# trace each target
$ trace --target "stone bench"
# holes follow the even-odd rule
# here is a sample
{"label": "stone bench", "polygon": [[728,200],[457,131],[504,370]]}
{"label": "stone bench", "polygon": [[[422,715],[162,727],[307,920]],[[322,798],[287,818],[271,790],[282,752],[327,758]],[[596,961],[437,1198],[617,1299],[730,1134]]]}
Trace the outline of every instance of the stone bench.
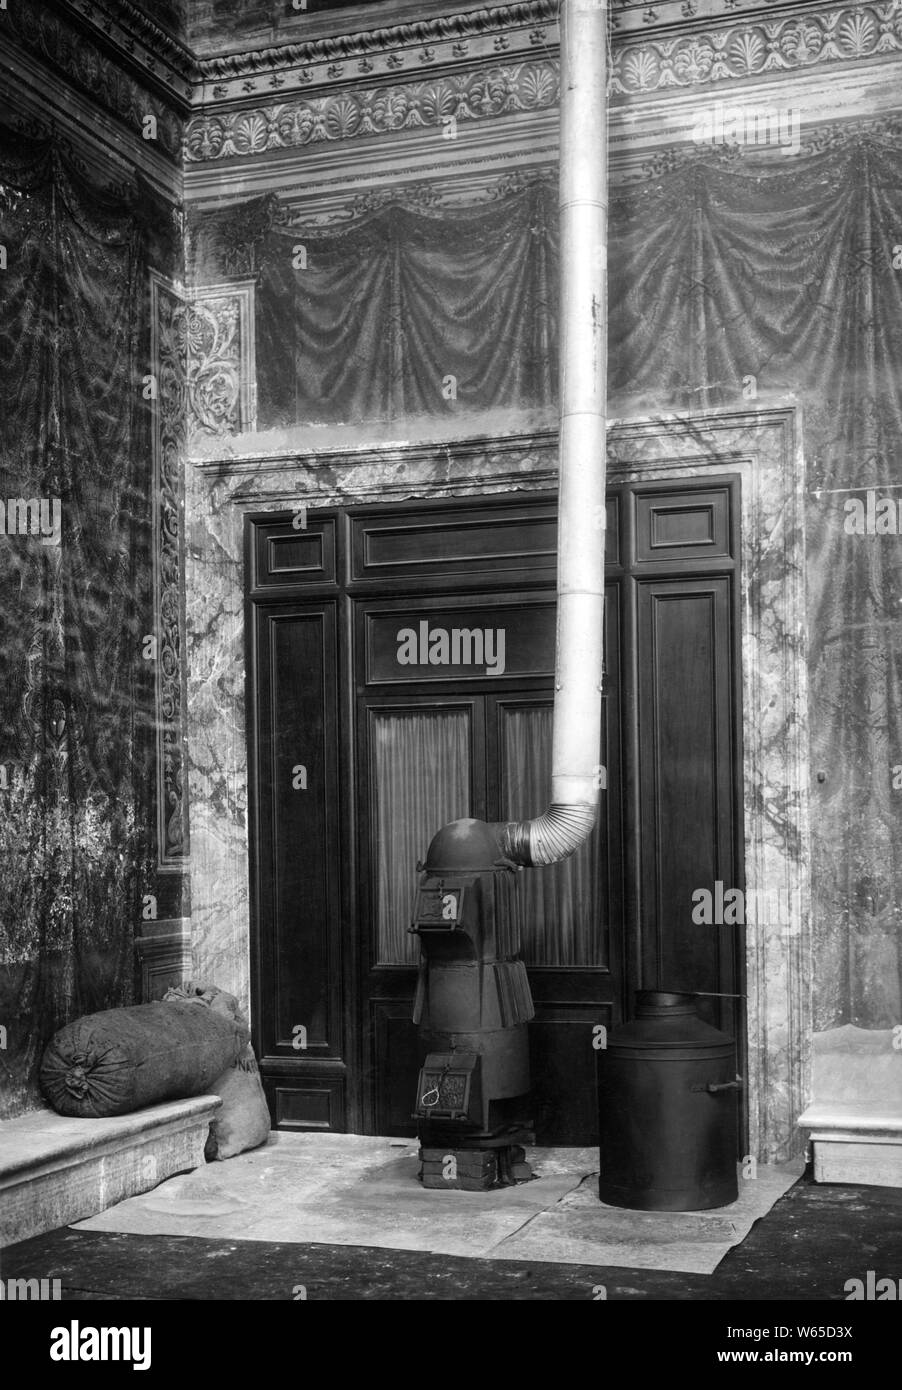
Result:
{"label": "stone bench", "polygon": [[155,1105],[124,1116],[98,1119],[74,1119],[43,1109],[0,1123],[0,1248],[88,1217],[131,1196],[148,1191],[167,1178],[202,1166],[210,1123],[221,1103],[219,1096],[207,1095]]}
{"label": "stone bench", "polygon": [[894,1048],[893,1030],[865,1030],[849,1025],[814,1037],[812,1101],[797,1123],[808,1131],[812,1147],[815,1182],[823,1182],[902,1187],[902,1052]]}

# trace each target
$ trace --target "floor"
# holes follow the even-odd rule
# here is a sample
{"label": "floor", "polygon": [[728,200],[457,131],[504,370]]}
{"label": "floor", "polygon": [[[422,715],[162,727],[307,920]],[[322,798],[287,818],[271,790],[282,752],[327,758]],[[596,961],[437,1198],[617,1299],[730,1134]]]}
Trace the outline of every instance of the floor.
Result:
{"label": "floor", "polygon": [[8,1248],[2,1255],[3,1278],[59,1278],[64,1300],[123,1300],[532,1301],[627,1300],[845,1301],[847,1280],[875,1275],[902,1281],[902,1189],[815,1185],[807,1175],[796,1182],[709,1275],[604,1265],[476,1258],[381,1248],[167,1235],[129,1234],[63,1229]]}
{"label": "floor", "polygon": [[418,1180],[419,1162],[417,1141],[344,1134],[274,1132],[265,1146],[171,1179],[77,1224],[77,1229],[110,1233],[270,1241],[408,1250],[445,1256],[658,1269],[708,1275],[795,1181],[804,1166],[801,1160],[780,1168],[756,1165],[744,1180],[737,1168],[737,1200],[713,1210],[697,1212],[642,1212],[611,1207],[598,1200],[598,1148],[530,1148],[532,1180],[483,1192],[425,1188]]}

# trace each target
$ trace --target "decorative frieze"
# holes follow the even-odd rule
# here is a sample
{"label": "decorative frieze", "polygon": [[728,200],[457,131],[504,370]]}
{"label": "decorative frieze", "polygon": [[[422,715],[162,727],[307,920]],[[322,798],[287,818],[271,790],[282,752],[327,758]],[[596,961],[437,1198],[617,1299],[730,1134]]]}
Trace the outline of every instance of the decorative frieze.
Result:
{"label": "decorative frieze", "polygon": [[154,630],[157,642],[155,706],[156,728],[157,869],[165,873],[183,870],[189,859],[188,807],[184,763],[185,733],[184,673],[183,470],[189,450],[255,428],[255,372],[253,338],[253,283],[236,282],[206,286],[189,301],[180,285],[154,274],[151,281],[152,345],[153,372],[158,390],[153,426]]}
{"label": "decorative frieze", "polygon": [[800,14],[766,16],[707,27],[701,31],[614,43],[612,51],[611,95],[614,100],[674,87],[694,87],[732,79],[745,79],[807,68],[831,62],[850,62],[902,52],[902,3],[898,0],[887,0],[883,3],[853,4],[825,7],[810,5]]}
{"label": "decorative frieze", "polygon": [[184,319],[187,362],[188,449],[192,449],[205,440],[233,435],[256,429],[255,394],[255,371],[253,341],[253,305],[254,281],[209,286],[195,292],[186,310]]}
{"label": "decorative frieze", "polygon": [[809,0],[609,0],[611,25],[615,35],[654,32],[678,26],[684,30],[706,28],[716,24],[757,15],[782,15],[819,8]]}
{"label": "decorative frieze", "polygon": [[157,860],[159,870],[180,870],[188,862],[188,822],[183,769],[184,725],[182,644],[182,467],[186,452],[187,353],[189,305],[175,286],[155,274],[151,281],[152,355],[158,391],[153,430],[154,576],[155,635],[157,639],[156,682],[157,742]]}
{"label": "decorative frieze", "polygon": [[458,123],[524,111],[537,111],[557,104],[557,67],[545,59],[439,76],[429,80],[397,85],[364,85],[341,89],[324,96],[299,99],[251,109],[201,113],[189,120],[185,135],[185,158],[188,163],[251,156],[274,150],[431,127],[447,133],[452,121]]}

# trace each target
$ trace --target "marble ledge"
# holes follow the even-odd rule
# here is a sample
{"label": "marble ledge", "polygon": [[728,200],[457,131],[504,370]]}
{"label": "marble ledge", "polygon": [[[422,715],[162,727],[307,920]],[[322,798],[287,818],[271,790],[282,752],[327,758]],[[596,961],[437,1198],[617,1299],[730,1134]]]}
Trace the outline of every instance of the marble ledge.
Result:
{"label": "marble ledge", "polygon": [[61,1116],[50,1110],[37,1110],[0,1125],[0,1246],[12,1244],[88,1217],[128,1197],[150,1190],[168,1177],[202,1166],[210,1122],[222,1103],[218,1096],[206,1095],[155,1105],[127,1115],[103,1118],[76,1118]]}

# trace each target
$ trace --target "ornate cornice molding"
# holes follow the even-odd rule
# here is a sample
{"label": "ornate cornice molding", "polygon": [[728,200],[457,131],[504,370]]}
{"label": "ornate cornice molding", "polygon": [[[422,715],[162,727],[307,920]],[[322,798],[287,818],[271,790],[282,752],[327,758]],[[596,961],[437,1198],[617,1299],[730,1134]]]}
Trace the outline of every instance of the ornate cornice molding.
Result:
{"label": "ornate cornice molding", "polygon": [[[548,52],[536,53],[523,61],[438,72],[423,80],[334,86],[329,92],[256,105],[222,106],[196,113],[186,126],[186,164],[191,165],[226,159],[241,159],[302,146],[446,126],[453,116],[458,125],[488,118],[553,108],[557,101],[558,64]],[[842,3],[821,12],[743,20],[706,32],[631,39],[613,49],[610,79],[611,102],[614,110],[639,98],[709,87],[719,82],[771,80],[789,72],[806,73],[829,64],[885,59],[902,53],[902,0],[876,0],[869,4]]]}
{"label": "ornate cornice molding", "polygon": [[91,30],[105,49],[117,52],[123,60],[139,70],[143,78],[157,86],[180,107],[184,107],[190,100],[199,76],[197,63],[191,51],[129,0],[64,0],[50,0],[51,6]]}
{"label": "ornate cornice molding", "polygon": [[[431,13],[408,22],[401,18],[387,25],[336,34],[329,31],[333,24],[342,22],[340,13],[330,11],[313,15],[287,12],[281,16],[279,32],[287,35],[283,43],[254,43],[249,33],[242,46],[239,35],[233,52],[200,53],[196,58],[199,73],[208,81],[250,76],[275,68],[348,60],[355,57],[379,55],[407,47],[434,46],[533,25],[547,26],[549,42],[556,45],[559,0],[522,0],[518,3],[491,5],[451,14]],[[655,34],[665,31],[695,32],[753,16],[782,18],[814,9],[813,0],[609,0],[610,25],[615,43],[622,36]]]}
{"label": "ornate cornice molding", "polygon": [[[157,118],[159,151],[175,163],[181,154],[178,114],[195,107],[186,132],[185,163],[191,165],[251,157],[297,147],[442,126],[452,116],[465,123],[556,106],[557,0],[527,0],[328,36],[318,15],[320,37],[201,60],[130,0],[50,0],[42,9],[16,4],[0,12],[0,25],[21,49],[33,55],[139,135],[146,115]],[[731,81],[754,81],[836,64],[890,58],[902,53],[902,0],[849,0],[817,7],[806,0],[612,0],[611,102],[614,108],[637,99]]]}
{"label": "ornate cornice molding", "polygon": [[101,10],[108,15],[103,24],[104,32],[110,32],[109,25],[116,27],[132,41],[138,42],[158,60],[164,62],[180,78],[193,81],[197,74],[197,62],[191,50],[158,23],[142,8],[128,0],[91,0],[69,0],[71,8],[80,12],[89,19]]}
{"label": "ornate cornice molding", "polygon": [[812,0],[609,0],[612,29],[616,40],[617,35],[627,33],[646,33],[679,27],[684,30],[703,28],[709,29],[712,24],[734,21],[738,17],[773,15],[780,17],[813,8]]}
{"label": "ornate cornice molding", "polygon": [[137,137],[141,139],[143,122],[150,115],[156,120],[156,136],[152,143],[170,161],[178,164],[181,152],[182,121],[171,108],[123,69],[114,57],[74,24],[70,23],[54,10],[14,4],[0,12],[0,33],[9,45],[9,51],[16,48],[58,74],[78,92],[86,94],[102,108],[110,112]]}
{"label": "ornate cornice molding", "polygon": [[[808,0],[671,0],[653,5],[643,0],[614,0],[612,11],[612,95],[747,76],[832,60],[848,61],[901,50],[902,0],[884,0],[817,7]],[[552,57],[558,49],[557,0],[529,0],[521,3],[271,47],[199,60],[194,105],[247,100],[261,90],[288,93],[426,71],[437,72],[529,53]]]}
{"label": "ornate cornice molding", "polygon": [[400,85],[375,85],[341,89],[332,94],[248,109],[205,113],[192,117],[185,130],[185,157],[187,164],[261,154],[267,151],[431,127],[445,133],[452,118],[458,123],[524,111],[535,111],[554,106],[557,100],[557,66],[546,60],[538,60],[455,74],[436,75],[433,79]]}
{"label": "ornate cornice molding", "polygon": [[201,59],[198,64],[200,87],[194,103],[245,100],[256,91],[297,91],[408,74],[443,71],[479,62],[557,49],[557,0],[526,0],[516,3],[316,39]]}

